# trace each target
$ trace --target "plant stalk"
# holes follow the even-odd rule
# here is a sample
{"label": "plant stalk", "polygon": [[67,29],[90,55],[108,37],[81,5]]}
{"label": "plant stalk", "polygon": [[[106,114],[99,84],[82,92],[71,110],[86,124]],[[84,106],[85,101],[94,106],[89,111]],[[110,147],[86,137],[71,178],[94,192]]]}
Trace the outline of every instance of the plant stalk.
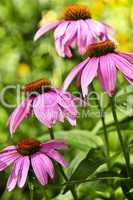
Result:
{"label": "plant stalk", "polygon": [[114,97],[110,97],[110,99],[112,111],[113,116],[115,125],[116,127],[117,132],[121,147],[122,151],[123,151],[123,155],[125,160],[127,171],[127,175],[130,176],[130,169],[129,156],[126,150],[126,147],[125,147],[123,138],[121,132],[119,122],[118,120],[116,111],[115,106]]}
{"label": "plant stalk", "polygon": [[[59,169],[60,169],[60,173],[61,173],[65,181],[68,182],[68,178],[65,173],[64,170],[61,165],[58,165]],[[70,188],[71,192],[72,195],[74,200],[78,200],[78,197],[74,186],[71,190]],[[50,137],[51,139],[55,139],[53,128],[49,128]]]}

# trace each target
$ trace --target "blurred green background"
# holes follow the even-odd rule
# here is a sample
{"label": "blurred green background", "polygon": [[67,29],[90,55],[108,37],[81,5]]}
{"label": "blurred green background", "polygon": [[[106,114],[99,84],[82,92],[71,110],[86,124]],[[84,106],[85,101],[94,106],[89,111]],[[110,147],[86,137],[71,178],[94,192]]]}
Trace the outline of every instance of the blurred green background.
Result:
{"label": "blurred green background", "polygon": [[[53,21],[62,16],[63,10],[68,4],[79,3],[84,4],[89,6],[94,18],[109,24],[115,29],[117,39],[120,44],[120,50],[132,52],[133,48],[133,4],[132,0],[86,0],[82,1],[72,0],[6,0],[0,0],[0,87],[1,93],[0,116],[0,147],[1,149],[13,140],[14,142],[23,137],[36,137],[41,140],[48,139],[49,135],[48,134],[47,128],[42,125],[34,118],[25,120],[15,134],[14,138],[10,137],[8,129],[6,125],[9,114],[12,112],[13,108],[6,107],[2,102],[2,92],[5,87],[9,85],[20,86],[28,82],[45,77],[50,79],[52,81],[53,85],[58,87],[62,85],[64,79],[69,71],[73,67],[83,59],[75,51],[73,59],[64,59],[59,57],[55,51],[53,37],[53,32],[48,33],[34,44],[33,37],[39,26],[48,22]],[[84,117],[86,110],[83,109],[77,121],[77,126],[72,128],[66,121],[64,124],[57,124],[54,128],[56,137],[64,139],[69,143],[70,147],[69,151],[65,155],[66,159],[70,161],[72,168],[85,156],[89,149],[104,145],[101,124],[100,120],[97,116],[97,108],[93,108],[91,113],[90,109],[88,116]],[[120,187],[112,188],[111,186],[105,187],[106,183],[93,182],[81,184],[83,185],[79,187],[80,198],[87,200],[94,199],[111,199],[112,189],[115,194],[112,199],[126,199]],[[127,97],[125,93],[133,90],[127,87],[127,84],[120,75],[117,86],[119,92],[122,96],[119,100],[119,104],[124,112],[118,111],[121,127],[127,139],[126,142],[132,143],[132,134],[133,124],[131,120],[132,118],[132,109],[131,109],[125,113],[125,103],[127,103]],[[22,190],[16,189],[12,193],[8,193],[3,189],[5,180],[2,173],[0,183],[1,187],[0,191],[1,195],[0,200],[17,199],[29,199],[28,194],[25,192],[29,189]],[[110,140],[112,155],[118,151],[119,151],[119,144],[113,125],[113,120],[109,109],[106,115],[106,121],[108,125],[108,129]],[[58,195],[58,189],[43,188],[43,200],[47,199],[51,199],[51,196],[58,200],[63,199],[70,200],[71,196],[69,192],[64,195]],[[4,100],[10,104],[16,104],[16,89],[8,89],[4,96]],[[100,92],[102,91],[96,81],[96,89]],[[117,156],[117,161],[123,162],[120,156]],[[108,104],[108,98],[103,98],[107,106]],[[71,91],[75,91],[75,87],[71,86]],[[71,166],[67,172],[71,173]],[[42,199],[40,196],[36,197],[36,199]],[[133,99],[131,95],[129,99]],[[40,194],[42,190],[40,187]]]}

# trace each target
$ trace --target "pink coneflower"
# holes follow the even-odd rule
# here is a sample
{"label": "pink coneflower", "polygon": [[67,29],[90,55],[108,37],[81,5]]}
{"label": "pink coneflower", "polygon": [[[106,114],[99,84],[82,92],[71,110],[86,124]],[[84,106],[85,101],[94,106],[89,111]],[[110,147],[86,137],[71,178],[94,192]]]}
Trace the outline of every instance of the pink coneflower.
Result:
{"label": "pink coneflower", "polygon": [[89,57],[87,59],[78,65],[71,71],[67,77],[64,82],[63,89],[65,91],[76,76],[78,77],[78,85],[80,85],[82,89],[83,96],[86,96],[88,93],[88,87],[97,75],[103,88],[108,94],[109,96],[113,96],[116,84],[117,74],[117,69],[122,72],[125,78],[126,79],[127,79],[130,84],[133,84],[133,54],[128,53],[118,52],[114,49],[116,49],[116,44],[109,40],[106,40],[106,41],[90,45],[87,50],[85,54]]}
{"label": "pink coneflower", "polygon": [[15,132],[17,128],[25,117],[29,116],[29,117],[34,113],[38,120],[49,128],[51,128],[57,121],[62,122],[63,122],[65,118],[68,120],[71,125],[76,125],[76,117],[78,114],[75,103],[77,100],[77,98],[67,92],[63,92],[59,89],[52,88],[49,81],[41,79],[32,83],[27,84],[25,85],[23,90],[27,96],[25,100],[21,102],[11,115],[9,118],[8,125],[9,123],[10,132],[13,133]]}
{"label": "pink coneflower", "polygon": [[67,146],[63,141],[57,140],[50,140],[44,143],[40,143],[39,141],[32,139],[28,140],[26,139],[22,140],[16,145],[9,146],[4,149],[0,152],[0,171],[2,171],[11,164],[14,163],[13,166],[12,171],[8,179],[7,186],[8,191],[12,191],[15,188],[16,184],[21,188],[24,186],[28,175],[28,170],[33,170],[37,178],[41,185],[46,185],[48,182],[48,177],[54,178],[55,174],[55,172],[53,164],[51,160],[51,159],[54,160],[64,167],[67,167],[67,163],[64,159],[64,157],[56,150],[63,148],[67,148]]}
{"label": "pink coneflower", "polygon": [[107,35],[113,32],[111,28],[107,25],[91,18],[91,15],[89,10],[88,7],[81,5],[71,5],[66,8],[64,15],[64,19],[58,20],[52,23],[48,23],[48,24],[43,26],[39,29],[35,35],[34,39],[35,41],[47,32],[52,29],[56,28],[54,33],[55,45],[56,49],[58,53],[61,57],[71,57],[72,55],[71,48],[75,46],[77,46],[78,50],[80,54],[84,54],[85,51],[87,46],[97,41],[98,40],[104,40],[111,36]]}

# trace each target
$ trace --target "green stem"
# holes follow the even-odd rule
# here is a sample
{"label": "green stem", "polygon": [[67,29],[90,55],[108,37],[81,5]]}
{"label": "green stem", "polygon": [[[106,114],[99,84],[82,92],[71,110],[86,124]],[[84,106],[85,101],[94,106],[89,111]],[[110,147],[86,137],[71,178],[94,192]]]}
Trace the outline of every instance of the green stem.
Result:
{"label": "green stem", "polygon": [[[68,182],[68,179],[64,171],[64,170],[61,165],[58,165],[59,169],[60,169],[60,173],[61,173],[65,181]],[[74,186],[71,190],[72,195],[74,200],[78,200],[78,197]],[[51,128],[49,129],[50,137],[51,139],[55,139],[54,134],[53,128]]]}
{"label": "green stem", "polygon": [[130,176],[130,169],[129,158],[128,154],[126,150],[126,148],[124,144],[123,138],[121,132],[118,119],[117,116],[116,110],[115,107],[114,97],[110,97],[110,99],[112,111],[113,116],[115,125],[116,127],[117,132],[121,147],[122,151],[123,151],[123,155],[125,160],[127,171],[127,175]]}
{"label": "green stem", "polygon": [[34,198],[34,186],[31,180],[29,180],[28,183],[30,194],[30,200],[33,200]]}
{"label": "green stem", "polygon": [[[110,156],[110,151],[109,142],[107,130],[106,126],[105,119],[102,107],[101,106],[100,102],[96,96],[96,100],[95,101],[98,107],[100,114],[100,116],[103,128],[104,136],[105,143],[106,147],[106,153],[107,155],[106,154],[107,158],[111,157]],[[91,86],[93,91],[95,92],[95,87],[94,89],[93,83]],[[108,169],[110,165],[109,163],[109,160],[108,158],[107,164],[108,164]]]}

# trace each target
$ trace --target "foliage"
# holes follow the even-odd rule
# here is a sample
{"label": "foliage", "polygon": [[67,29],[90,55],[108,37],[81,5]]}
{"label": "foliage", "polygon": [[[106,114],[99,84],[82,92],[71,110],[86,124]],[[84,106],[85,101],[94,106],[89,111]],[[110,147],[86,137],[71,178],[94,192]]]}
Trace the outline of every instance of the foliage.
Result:
{"label": "foliage", "polygon": [[[72,67],[83,59],[75,52],[72,60],[60,58],[55,52],[52,33],[48,33],[45,37],[34,43],[33,38],[38,26],[38,22],[45,23],[48,21],[52,21],[61,16],[63,8],[68,4],[77,3],[83,3],[89,6],[92,11],[94,18],[101,20],[111,25],[116,31],[116,37],[120,44],[120,49],[126,51],[133,51],[133,7],[132,0],[83,0],[65,0],[61,1],[57,0],[1,0],[0,3],[0,59],[0,87],[1,93],[0,116],[0,149],[12,142],[16,142],[18,139],[26,137],[35,137],[41,140],[48,139],[49,136],[47,128],[40,124],[33,118],[24,121],[13,138],[10,137],[6,122],[10,113],[14,107],[7,107],[3,102],[3,98],[2,93],[4,88],[9,85],[20,87],[25,83],[44,77],[48,77],[55,86],[59,87]],[[125,170],[124,162],[116,132],[109,104],[109,99],[102,91],[96,80],[95,87],[99,94],[103,96],[103,101],[105,116],[111,149],[110,168],[108,172],[104,153],[105,148],[104,143],[103,130],[99,115],[98,109],[95,105],[82,109],[77,124],[76,128],[72,128],[67,122],[55,125],[54,129],[56,138],[64,139],[69,144],[70,148],[65,154],[66,159],[69,161],[70,165],[66,172],[69,178],[68,183],[64,183],[59,172],[56,176],[56,179],[44,188],[36,184],[35,199],[47,200],[52,198],[56,200],[67,200],[72,199],[70,191],[67,190],[75,185],[79,195],[79,199],[90,200],[96,200],[109,199],[116,200],[133,199],[132,186],[132,180],[128,180]],[[131,164],[133,161],[133,153],[132,149],[133,139],[132,133],[133,125],[132,121],[133,111],[133,101],[132,103],[133,92],[131,87],[127,87],[127,84],[119,74],[117,85],[117,112],[122,132],[127,149],[130,153]],[[6,192],[4,175],[6,178],[8,170],[0,173],[0,186],[0,200],[21,199],[25,200],[29,199],[29,191],[28,186],[21,190],[16,188],[12,193]],[[6,90],[4,101],[12,105],[17,105],[16,92],[14,88]],[[72,93],[76,90],[73,84],[70,89]]]}

